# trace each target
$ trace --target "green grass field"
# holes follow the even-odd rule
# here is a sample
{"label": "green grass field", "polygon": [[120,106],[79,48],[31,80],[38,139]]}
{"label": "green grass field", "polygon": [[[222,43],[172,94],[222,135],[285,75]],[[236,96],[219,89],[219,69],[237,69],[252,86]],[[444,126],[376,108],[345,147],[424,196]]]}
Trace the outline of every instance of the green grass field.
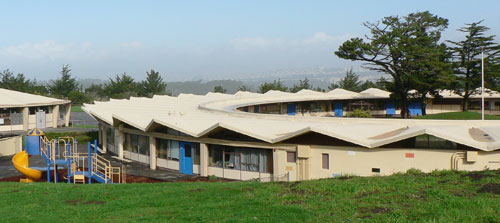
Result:
{"label": "green grass field", "polygon": [[486,171],[473,173],[442,171],[424,175],[413,170],[413,174],[397,174],[389,177],[347,178],[328,179],[300,182],[265,183],[253,182],[210,182],[104,185],[100,184],[82,185],[36,183],[32,184],[10,183],[0,183],[0,192],[3,196],[0,200],[0,215],[3,222],[202,222],[496,222],[500,221],[500,171]]}
{"label": "green grass field", "polygon": [[[428,115],[423,116],[415,117],[415,119],[433,119],[454,120],[480,120],[481,118],[481,113],[475,112],[450,112],[448,113],[444,113]],[[488,120],[500,120],[500,116],[486,115],[485,113],[485,119]]]}
{"label": "green grass field", "polygon": [[84,112],[81,108],[81,106],[79,105],[72,105],[71,108],[71,112]]}
{"label": "green grass field", "polygon": [[93,144],[93,140],[98,138],[98,133],[97,131],[94,131],[90,132],[47,132],[46,135],[49,140],[56,139],[60,137],[70,136],[75,138],[78,142],[79,144],[84,143],[90,142],[91,140]]}

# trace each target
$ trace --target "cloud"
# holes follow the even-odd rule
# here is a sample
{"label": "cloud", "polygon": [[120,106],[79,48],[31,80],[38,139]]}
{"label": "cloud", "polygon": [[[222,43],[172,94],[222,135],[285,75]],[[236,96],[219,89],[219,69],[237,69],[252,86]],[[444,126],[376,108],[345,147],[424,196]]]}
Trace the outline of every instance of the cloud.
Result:
{"label": "cloud", "polygon": [[310,47],[313,45],[333,45],[338,44],[350,38],[352,35],[347,34],[335,36],[329,35],[323,32],[317,32],[310,36],[305,38],[299,39],[268,38],[262,37],[244,37],[236,38],[230,41],[231,46],[236,49],[262,49],[266,48],[287,47]]}
{"label": "cloud", "polygon": [[[0,55],[4,56],[13,57],[20,57],[28,59],[34,59],[49,58],[56,59],[65,57],[67,53],[70,49],[74,47],[72,44],[59,44],[54,41],[45,41],[40,43],[24,43],[17,45],[0,48]],[[87,45],[84,47],[88,47]]]}

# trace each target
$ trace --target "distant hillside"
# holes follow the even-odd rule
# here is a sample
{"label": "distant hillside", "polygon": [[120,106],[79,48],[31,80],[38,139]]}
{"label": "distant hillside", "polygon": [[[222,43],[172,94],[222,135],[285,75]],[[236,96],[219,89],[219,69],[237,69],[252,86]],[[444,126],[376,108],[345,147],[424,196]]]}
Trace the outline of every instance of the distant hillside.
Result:
{"label": "distant hillside", "polygon": [[[233,93],[237,92],[240,86],[244,85],[242,81],[230,80],[221,80],[205,81],[200,80],[196,81],[174,82],[167,82],[167,90],[172,93],[173,96],[177,95],[181,93],[204,94],[208,92],[213,91],[215,86],[221,85],[225,89],[227,90],[227,93]],[[246,85],[250,90],[255,91],[255,87]]]}

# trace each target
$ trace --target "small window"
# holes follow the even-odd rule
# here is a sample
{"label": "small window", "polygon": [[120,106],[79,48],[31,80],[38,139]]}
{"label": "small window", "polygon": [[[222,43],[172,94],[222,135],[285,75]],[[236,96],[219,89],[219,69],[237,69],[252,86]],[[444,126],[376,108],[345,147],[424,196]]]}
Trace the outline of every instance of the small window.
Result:
{"label": "small window", "polygon": [[329,154],[322,154],[322,168],[325,169],[329,169]]}
{"label": "small window", "polygon": [[372,168],[372,172],[375,173],[380,173],[380,168]]}
{"label": "small window", "polygon": [[185,157],[191,157],[192,149],[191,144],[184,144],[185,152]]}
{"label": "small window", "polygon": [[287,152],[287,162],[294,163],[296,162],[296,152]]}

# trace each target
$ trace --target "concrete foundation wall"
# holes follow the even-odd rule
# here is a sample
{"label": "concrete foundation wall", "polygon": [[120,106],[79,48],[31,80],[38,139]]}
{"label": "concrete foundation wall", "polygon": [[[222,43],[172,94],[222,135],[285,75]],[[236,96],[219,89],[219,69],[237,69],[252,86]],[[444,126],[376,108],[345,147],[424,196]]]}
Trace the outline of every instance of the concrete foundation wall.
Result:
{"label": "concrete foundation wall", "polygon": [[[339,147],[311,146],[311,179],[326,178],[336,175],[342,175],[351,174],[360,176],[383,175],[388,175],[400,172],[404,172],[412,168],[418,169],[424,172],[430,172],[434,170],[447,170],[451,169],[451,159],[453,154],[457,152],[465,152],[461,150],[417,149],[369,149],[354,147]],[[464,159],[459,161],[458,169],[470,171],[473,170],[496,169],[500,169],[500,151],[488,152],[484,152],[480,151],[476,162],[466,162]],[[323,152],[329,154],[330,162],[330,168],[326,170],[322,168],[322,156]],[[380,169],[380,173],[376,173],[372,172],[372,168],[376,168]]]}
{"label": "concrete foundation wall", "polygon": [[5,131],[3,132],[8,131],[19,131],[23,130],[23,125],[3,125],[1,126],[0,127],[0,132]]}
{"label": "concrete foundation wall", "polygon": [[0,138],[0,156],[8,156],[13,155],[22,151],[22,141],[23,137],[21,136],[11,136],[13,137]]}

